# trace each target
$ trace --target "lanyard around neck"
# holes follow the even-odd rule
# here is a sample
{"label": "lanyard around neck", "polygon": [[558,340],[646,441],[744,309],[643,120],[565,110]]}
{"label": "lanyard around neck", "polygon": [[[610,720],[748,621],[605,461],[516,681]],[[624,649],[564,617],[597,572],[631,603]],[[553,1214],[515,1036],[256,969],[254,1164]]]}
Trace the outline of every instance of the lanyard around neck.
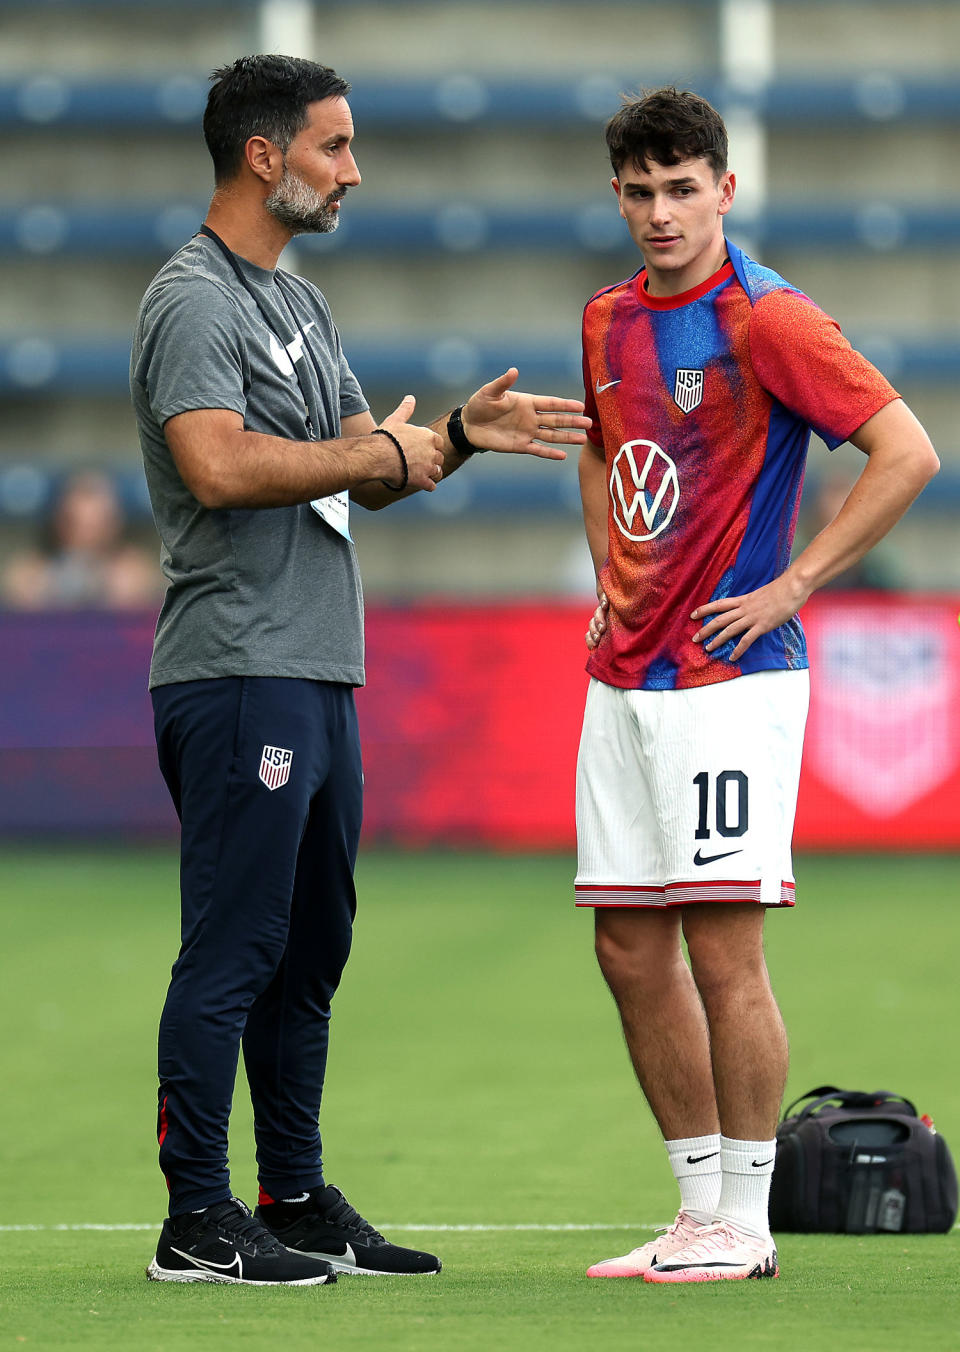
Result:
{"label": "lanyard around neck", "polygon": [[[272,318],[266,310],[255,290],[241,268],[236,257],[219,235],[204,222],[198,233],[207,237],[215,244],[230,266],[243,287],[251,297],[271,332]],[[294,329],[293,339],[299,336],[302,341],[302,349],[307,353],[322,388],[322,379],[315,359],[304,334],[296,322],[296,318],[278,280],[277,289]],[[286,348],[303,401],[306,429],[310,440],[318,440],[310,410],[309,395],[300,376],[297,362]]]}

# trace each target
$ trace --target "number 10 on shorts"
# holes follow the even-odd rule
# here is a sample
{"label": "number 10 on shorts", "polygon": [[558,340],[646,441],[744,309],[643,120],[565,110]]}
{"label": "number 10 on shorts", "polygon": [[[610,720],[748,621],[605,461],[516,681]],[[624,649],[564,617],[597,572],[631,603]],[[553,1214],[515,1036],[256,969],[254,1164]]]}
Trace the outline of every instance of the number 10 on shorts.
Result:
{"label": "number 10 on shorts", "polygon": [[[726,770],[717,775],[712,785],[710,773],[704,770],[695,775],[692,782],[697,787],[699,800],[698,823],[695,833],[695,840],[707,840],[711,837],[710,821],[714,823],[717,834],[725,838],[738,838],[746,833],[749,823],[748,781],[747,774],[737,770]],[[711,814],[711,799],[714,808]]]}

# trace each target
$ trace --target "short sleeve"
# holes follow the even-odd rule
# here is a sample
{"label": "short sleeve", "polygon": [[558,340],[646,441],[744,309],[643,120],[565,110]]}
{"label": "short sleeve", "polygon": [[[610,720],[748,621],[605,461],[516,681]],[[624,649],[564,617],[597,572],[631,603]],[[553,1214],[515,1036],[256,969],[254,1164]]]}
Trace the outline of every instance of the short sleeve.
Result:
{"label": "short sleeve", "polygon": [[336,337],[339,366],[339,402],[341,419],[369,410],[369,403],[365,398],[359,382],[348,363],[341,344],[338,331]]}
{"label": "short sleeve", "polygon": [[836,322],[805,295],[787,288],[770,292],[755,303],[751,314],[749,340],[752,365],[760,384],[783,405],[805,422],[834,450],[878,411],[899,396],[883,375],[847,341]]}
{"label": "short sleeve", "polygon": [[244,362],[238,315],[234,302],[212,281],[193,279],[188,287],[171,283],[158,289],[141,315],[138,346],[132,376],[144,391],[154,417],[160,426],[178,413],[207,408],[224,408],[245,414]]}
{"label": "short sleeve", "polygon": [[585,415],[593,421],[587,432],[588,440],[598,449],[603,449],[603,442],[592,373],[589,360],[588,333],[588,306],[583,315],[582,355]]}

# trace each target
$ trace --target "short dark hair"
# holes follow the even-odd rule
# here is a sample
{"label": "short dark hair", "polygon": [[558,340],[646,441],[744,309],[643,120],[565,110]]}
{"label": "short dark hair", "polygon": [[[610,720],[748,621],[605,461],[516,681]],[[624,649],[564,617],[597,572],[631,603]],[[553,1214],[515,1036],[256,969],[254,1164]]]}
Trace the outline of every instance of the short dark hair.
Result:
{"label": "short dark hair", "polygon": [[234,178],[241,167],[245,145],[251,136],[263,136],[285,153],[294,138],[308,123],[307,106],[312,102],[347,94],[351,86],[331,68],[305,59],[276,55],[251,55],[213,71],[203,122],[204,137],[213,160],[216,183],[221,183]]}
{"label": "short dark hair", "polygon": [[617,177],[624,164],[633,162],[646,172],[651,160],[660,165],[672,165],[688,159],[705,158],[709,163],[718,179],[727,169],[728,141],[725,125],[719,114],[705,99],[689,91],[679,91],[671,86],[633,96],[625,95],[621,107],[606,125],[605,136],[612,166]]}

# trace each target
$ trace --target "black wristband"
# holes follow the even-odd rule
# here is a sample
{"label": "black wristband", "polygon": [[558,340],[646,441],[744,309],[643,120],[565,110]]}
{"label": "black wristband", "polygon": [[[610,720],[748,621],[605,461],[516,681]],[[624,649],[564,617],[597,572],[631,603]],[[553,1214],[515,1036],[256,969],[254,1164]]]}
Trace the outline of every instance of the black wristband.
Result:
{"label": "black wristband", "polygon": [[463,406],[459,406],[450,413],[447,424],[447,435],[454,449],[461,455],[466,457],[478,453],[485,453],[487,449],[475,446],[469,440],[465,432],[462,421]]}
{"label": "black wristband", "polygon": [[401,492],[407,487],[409,478],[408,464],[401,444],[397,438],[386,428],[379,427],[374,429],[372,434],[384,435],[393,443],[398,453],[402,468],[402,476],[399,486],[392,485],[385,480],[381,480],[382,484],[392,492]]}

